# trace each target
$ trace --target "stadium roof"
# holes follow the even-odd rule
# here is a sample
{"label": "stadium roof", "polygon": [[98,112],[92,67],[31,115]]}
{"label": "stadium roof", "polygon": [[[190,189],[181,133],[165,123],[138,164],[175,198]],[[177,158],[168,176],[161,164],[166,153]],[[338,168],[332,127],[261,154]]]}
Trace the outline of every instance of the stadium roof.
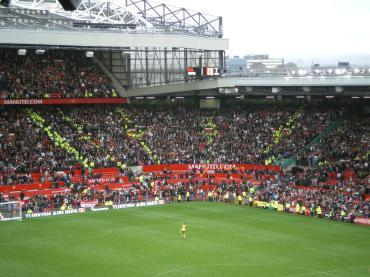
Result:
{"label": "stadium roof", "polygon": [[0,28],[30,28],[53,29],[66,29],[70,30],[81,29],[85,30],[94,29],[103,29],[111,31],[122,31],[123,28],[127,33],[148,32],[156,32],[179,33],[196,36],[222,38],[222,17],[209,15],[203,13],[191,11],[187,9],[174,7],[164,4],[160,4],[146,0],[127,0],[123,1],[113,0],[82,0],[75,11],[65,11],[57,0],[13,0],[10,8],[0,8]]}

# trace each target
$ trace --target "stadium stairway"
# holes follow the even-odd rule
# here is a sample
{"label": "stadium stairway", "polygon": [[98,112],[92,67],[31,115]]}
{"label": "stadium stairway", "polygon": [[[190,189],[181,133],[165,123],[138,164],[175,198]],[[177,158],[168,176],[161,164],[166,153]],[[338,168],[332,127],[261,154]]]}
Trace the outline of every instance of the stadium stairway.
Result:
{"label": "stadium stairway", "polygon": [[276,159],[275,164],[280,165],[283,169],[287,170],[291,170],[292,167],[296,166],[297,158],[298,155],[313,146],[319,143],[328,135],[335,129],[336,129],[338,125],[350,115],[350,111],[346,111],[348,112],[345,112],[341,115],[335,120],[321,133],[315,137],[305,146],[289,158],[285,160],[277,160]]}
{"label": "stadium stairway", "polygon": [[46,122],[44,118],[37,113],[31,109],[26,110],[32,121],[32,122],[44,131],[55,146],[63,149],[70,154],[72,154],[77,162],[80,162],[86,168],[90,167],[92,161],[90,161],[78,152],[78,150],[70,145],[68,141],[67,141],[49,125],[46,125]]}
{"label": "stadium stairway", "polygon": [[[102,147],[99,145],[95,143],[92,138],[85,129],[85,127],[74,122],[73,118],[69,118],[71,117],[65,115],[62,110],[58,109],[58,113],[60,117],[70,128],[73,132],[79,133],[79,139],[88,143],[94,147],[99,149]],[[113,154],[107,152],[107,156],[106,157],[110,159],[110,161],[114,163],[117,167],[123,170],[127,170],[128,166],[124,161],[118,160],[120,159]]]}
{"label": "stadium stairway", "polygon": [[215,141],[217,137],[219,132],[217,126],[213,121],[213,117],[208,117],[204,120],[203,124],[202,129],[203,127],[203,132],[207,139],[207,152],[210,152]]}
{"label": "stadium stairway", "polygon": [[125,122],[124,128],[127,134],[127,136],[133,138],[137,143],[145,152],[150,158],[154,163],[159,164],[160,162],[157,156],[155,155],[153,150],[149,148],[149,147],[145,142],[143,139],[144,131],[134,122],[133,122],[125,112],[125,110],[121,108],[117,108],[117,112]]}
{"label": "stadium stairway", "polygon": [[301,113],[302,109],[302,106],[295,114],[289,117],[288,121],[287,121],[283,124],[280,125],[278,129],[273,132],[274,143],[267,145],[262,153],[266,154],[267,158],[265,161],[265,164],[269,164],[274,161],[276,162],[273,163],[280,165],[280,161],[276,161],[275,158],[274,156],[271,156],[271,152],[274,148],[284,136],[284,134],[283,129],[287,129],[289,130],[287,135],[290,136],[296,127],[297,121],[297,116]]}

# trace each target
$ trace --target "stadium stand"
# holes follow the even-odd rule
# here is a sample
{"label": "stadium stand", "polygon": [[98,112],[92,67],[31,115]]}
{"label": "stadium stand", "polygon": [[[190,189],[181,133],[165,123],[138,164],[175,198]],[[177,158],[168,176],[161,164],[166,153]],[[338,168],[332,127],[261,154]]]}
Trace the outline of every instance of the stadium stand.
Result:
{"label": "stadium stand", "polygon": [[[340,220],[353,221],[355,216],[369,216],[368,202],[362,198],[362,194],[355,192],[348,193],[337,190],[322,190],[298,188],[291,183],[285,183],[279,173],[265,178],[261,178],[259,184],[249,181],[238,182],[233,180],[229,183],[224,180],[217,185],[215,183],[211,184],[206,181],[200,181],[195,178],[177,180],[171,183],[171,177],[167,171],[167,176],[153,174],[149,174],[143,177],[130,188],[118,190],[110,190],[107,185],[103,190],[97,187],[80,184],[75,185],[70,191],[46,196],[35,195],[30,197],[28,202],[24,207],[24,211],[29,213],[47,211],[51,209],[69,209],[81,207],[81,203],[92,203],[99,207],[110,206],[114,204],[136,203],[156,199],[165,199],[166,202],[199,200],[204,201],[220,201],[234,203],[240,195],[244,204],[274,209],[279,209],[279,205],[270,203],[279,203],[288,212],[310,216],[327,217]],[[267,177],[267,171],[260,171],[248,173],[256,179],[256,175]],[[181,177],[190,177],[191,173]],[[342,210],[346,214],[343,218]]]}
{"label": "stadium stand", "polygon": [[[370,129],[370,119],[367,117],[361,117],[354,115],[343,121],[332,133],[325,137],[321,143],[308,149],[300,158],[300,164],[307,165],[315,168],[318,167],[329,167],[337,171],[354,170],[359,177],[364,177],[368,168],[369,145]],[[342,175],[337,177],[341,179]],[[331,147],[335,145],[338,147]]]}
{"label": "stadium stand", "polygon": [[[16,173],[27,173],[44,171],[40,168],[46,165],[51,171],[71,170],[75,163],[81,163],[86,167],[109,167],[126,164],[131,165],[161,163],[240,163],[271,164],[273,160],[265,161],[269,156],[288,157],[306,144],[310,138],[324,129],[336,115],[333,111],[319,112],[308,109],[299,113],[294,126],[290,126],[289,119],[293,113],[293,108],[289,106],[259,108],[259,110],[227,109],[219,111],[204,111],[183,106],[177,107],[131,107],[126,109],[127,118],[123,118],[117,106],[87,106],[82,108],[70,107],[29,109],[19,108],[3,108],[1,115],[3,140],[17,142],[8,146],[9,143],[4,145],[4,168],[16,168]],[[288,122],[286,128],[280,128],[282,133],[278,140],[270,134]],[[213,119],[213,128],[206,127],[208,119]],[[207,139],[210,131],[214,132],[214,140]],[[266,151],[267,145],[271,145],[271,151]],[[16,120],[8,121],[9,116]],[[16,152],[24,157],[17,157]]]}
{"label": "stadium stand", "polygon": [[[268,163],[277,158],[287,158],[301,148],[306,145],[308,141],[321,132],[338,114],[333,110],[320,111],[320,107],[308,106],[304,111],[294,114],[297,109],[296,104],[283,106],[265,105],[259,105],[246,107],[240,106],[208,111],[182,107],[175,107],[170,110],[166,107],[136,108],[129,110],[129,116],[137,126],[141,126],[148,131],[143,134],[143,139],[159,158],[160,163],[252,163],[258,164],[265,163],[266,159],[273,157]],[[279,133],[279,138],[273,137],[271,133]],[[207,126],[209,120],[212,120],[213,127]],[[288,121],[296,115],[295,123]],[[214,139],[209,138],[210,132],[214,135]],[[143,163],[149,163],[146,159]]]}
{"label": "stadium stand", "polygon": [[0,99],[21,99],[58,98],[66,98],[117,97],[117,93],[114,89],[109,78],[96,66],[91,58],[86,58],[83,51],[61,50],[49,50],[42,54],[38,54],[34,51],[29,50],[27,55],[17,55],[17,49],[12,49],[0,48],[0,59],[2,62],[0,65]]}
{"label": "stadium stand", "polygon": [[[138,106],[98,105],[77,107],[67,106],[28,108],[2,108],[0,114],[0,148],[1,152],[0,169],[0,187],[8,200],[21,198],[25,200],[24,212],[33,213],[53,209],[67,209],[79,207],[87,201],[99,206],[124,203],[135,203],[151,199],[163,199],[167,201],[204,200],[234,202],[242,195],[243,203],[262,206],[307,215],[326,216],[330,218],[352,221],[355,216],[367,217],[369,213],[369,202],[365,197],[369,179],[369,118],[350,117],[343,120],[336,129],[315,146],[303,152],[299,151],[315,137],[325,130],[335,119],[342,115],[342,106],[328,107],[317,102],[303,106],[296,103],[272,104],[263,102],[252,106],[225,107],[219,110],[202,110],[184,105],[160,106]],[[299,152],[299,163],[309,168],[291,175],[272,166],[274,156],[279,159],[288,157]],[[182,164],[264,164],[259,167],[233,166],[227,168],[187,167]],[[149,165],[143,174],[133,173],[128,166]],[[181,169],[172,169],[169,164],[173,164]]]}

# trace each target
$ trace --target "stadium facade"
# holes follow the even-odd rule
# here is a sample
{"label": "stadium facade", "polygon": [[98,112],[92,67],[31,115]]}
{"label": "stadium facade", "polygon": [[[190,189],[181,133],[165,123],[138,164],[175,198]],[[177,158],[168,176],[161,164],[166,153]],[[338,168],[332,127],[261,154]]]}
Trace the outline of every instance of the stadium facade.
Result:
{"label": "stadium facade", "polygon": [[15,0],[8,8],[0,7],[0,43],[2,47],[12,47],[29,51],[55,49],[76,49],[86,51],[86,55],[94,59],[107,73],[122,96],[129,96],[126,90],[144,87],[152,87],[194,81],[187,73],[187,68],[211,68],[217,71],[218,75],[223,73],[225,52],[228,48],[228,40],[223,38],[222,27],[222,18],[188,10],[184,8],[177,8],[144,0],[140,1],[82,1],[75,11],[65,11],[57,1],[22,1]]}

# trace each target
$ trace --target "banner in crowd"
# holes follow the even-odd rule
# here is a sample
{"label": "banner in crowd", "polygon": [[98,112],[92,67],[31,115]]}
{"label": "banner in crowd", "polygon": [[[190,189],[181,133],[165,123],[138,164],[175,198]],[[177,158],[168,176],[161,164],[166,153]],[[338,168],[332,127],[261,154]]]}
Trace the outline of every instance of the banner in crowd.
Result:
{"label": "banner in crowd", "polygon": [[58,210],[53,211],[36,213],[32,213],[28,214],[29,213],[24,214],[24,218],[30,218],[45,217],[50,216],[65,215],[70,214],[83,213],[85,212],[85,208],[79,208],[77,209],[66,210],[62,211]]}
{"label": "banner in crowd", "polygon": [[80,206],[83,208],[90,208],[90,209],[94,207],[98,204],[98,200],[94,199],[96,200],[81,200],[80,202]]}
{"label": "banner in crowd", "polygon": [[361,217],[357,217],[354,219],[354,223],[359,224],[365,225],[369,225],[370,227],[370,218]]}
{"label": "banner in crowd", "polygon": [[145,202],[131,203],[121,204],[113,205],[113,209],[122,209],[134,207],[152,206],[161,205],[165,204],[164,201],[165,200],[160,200],[156,201],[151,201]]}
{"label": "banner in crowd", "polygon": [[48,98],[44,99],[0,99],[0,106],[3,105],[58,105],[81,104],[123,104],[127,103],[127,98],[118,97],[116,98],[74,98],[56,99],[52,99]]}
{"label": "banner in crowd", "polygon": [[153,172],[166,170],[171,171],[190,171],[194,169],[198,170],[202,169],[206,171],[209,171],[226,170],[224,171],[239,170],[243,171],[248,170],[261,170],[280,171],[280,166],[276,165],[266,165],[244,164],[169,164],[165,165],[164,163],[160,165],[143,165],[143,172]]}
{"label": "banner in crowd", "polygon": [[87,182],[89,185],[94,184],[100,184],[104,183],[103,184],[115,182],[115,179],[117,178],[111,177],[109,178],[102,178],[88,179]]}

